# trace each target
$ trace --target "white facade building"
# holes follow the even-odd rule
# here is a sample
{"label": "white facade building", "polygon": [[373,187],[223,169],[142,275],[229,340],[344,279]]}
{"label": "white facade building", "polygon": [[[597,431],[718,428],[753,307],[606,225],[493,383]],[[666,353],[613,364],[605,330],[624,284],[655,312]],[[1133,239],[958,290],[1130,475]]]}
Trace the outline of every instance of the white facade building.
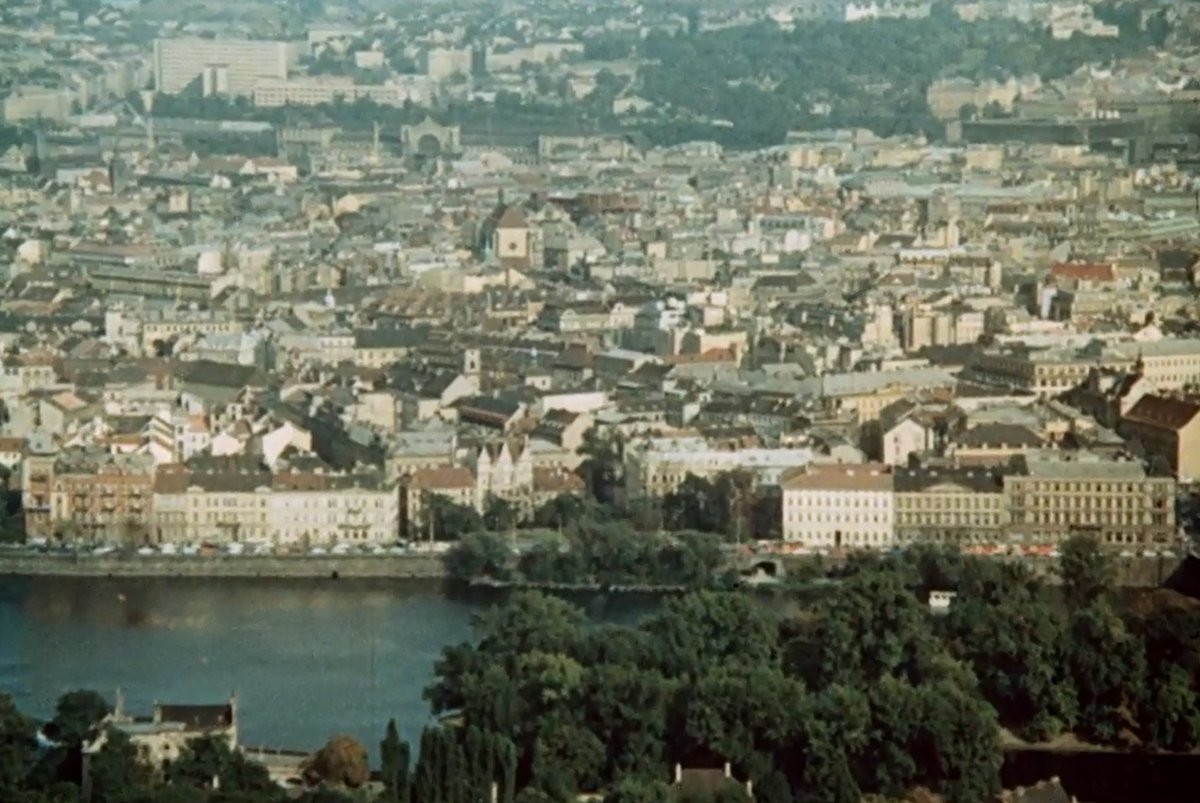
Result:
{"label": "white facade building", "polygon": [[783,540],[818,549],[879,549],[891,547],[895,541],[894,528],[895,517],[893,476],[888,467],[876,463],[846,466],[828,465],[816,466],[788,475],[781,483],[783,491]]}
{"label": "white facade building", "polygon": [[201,83],[205,94],[251,95],[257,83],[267,80],[282,80],[287,78],[290,67],[296,63],[301,51],[297,44],[281,41],[222,39],[178,38],[179,39],[155,39],[153,64],[156,90],[175,95],[197,81]]}

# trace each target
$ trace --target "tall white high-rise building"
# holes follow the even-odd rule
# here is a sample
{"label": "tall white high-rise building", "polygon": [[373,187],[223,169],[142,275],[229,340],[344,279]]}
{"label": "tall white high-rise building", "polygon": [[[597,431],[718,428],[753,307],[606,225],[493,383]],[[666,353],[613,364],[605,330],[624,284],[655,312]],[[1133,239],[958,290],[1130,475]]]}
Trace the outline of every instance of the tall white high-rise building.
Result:
{"label": "tall white high-rise building", "polygon": [[305,44],[280,41],[187,38],[155,39],[154,64],[155,85],[158,91],[170,94],[178,94],[194,82],[198,83],[205,94],[251,95],[257,83],[267,80],[276,81],[285,79],[304,48]]}

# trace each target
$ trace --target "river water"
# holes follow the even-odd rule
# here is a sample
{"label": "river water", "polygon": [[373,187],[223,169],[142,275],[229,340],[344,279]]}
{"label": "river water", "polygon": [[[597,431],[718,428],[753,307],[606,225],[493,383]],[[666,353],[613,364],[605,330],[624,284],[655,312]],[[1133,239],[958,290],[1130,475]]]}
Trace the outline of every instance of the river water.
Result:
{"label": "river water", "polygon": [[[502,598],[504,591],[448,591],[438,582],[394,581],[30,578],[0,577],[0,690],[13,694],[20,709],[39,717],[51,715],[56,698],[65,691],[91,687],[112,700],[117,686],[124,690],[127,710],[149,714],[154,702],[217,703],[238,692],[240,740],[244,745],[314,749],[334,733],[347,733],[361,740],[375,756],[388,719],[395,718],[402,735],[416,744],[430,711],[421,694],[432,678],[433,664],[444,646],[471,638],[471,616]],[[653,605],[645,599],[593,597],[579,600],[600,621],[631,621]]]}

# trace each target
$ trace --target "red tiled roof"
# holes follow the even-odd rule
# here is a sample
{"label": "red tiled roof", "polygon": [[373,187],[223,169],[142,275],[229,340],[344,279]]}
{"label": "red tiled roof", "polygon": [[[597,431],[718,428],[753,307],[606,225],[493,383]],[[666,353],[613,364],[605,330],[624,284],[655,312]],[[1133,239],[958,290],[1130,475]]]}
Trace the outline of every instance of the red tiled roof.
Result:
{"label": "red tiled roof", "polygon": [[736,361],[736,349],[732,347],[728,348],[717,348],[713,347],[700,354],[674,354],[663,359],[666,364],[677,365],[703,363],[726,362]]}
{"label": "red tiled roof", "polygon": [[474,487],[475,482],[470,470],[464,467],[446,467],[421,469],[410,475],[406,483],[408,488],[415,489],[435,490],[442,489],[461,489]]}
{"label": "red tiled roof", "polygon": [[1060,262],[1052,265],[1050,269],[1050,275],[1056,278],[1078,281],[1105,282],[1111,282],[1116,280],[1115,269],[1113,264],[1073,262]]}
{"label": "red tiled roof", "polygon": [[1164,429],[1178,430],[1188,425],[1200,412],[1200,404],[1151,394],[1144,396],[1130,409],[1125,418],[1128,422]]}

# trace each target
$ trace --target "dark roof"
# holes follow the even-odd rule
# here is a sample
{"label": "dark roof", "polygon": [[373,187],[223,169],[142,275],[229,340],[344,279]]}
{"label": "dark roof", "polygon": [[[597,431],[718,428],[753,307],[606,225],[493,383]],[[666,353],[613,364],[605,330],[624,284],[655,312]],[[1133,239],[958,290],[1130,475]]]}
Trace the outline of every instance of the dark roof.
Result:
{"label": "dark roof", "polygon": [[257,368],[250,366],[246,366],[207,360],[198,360],[176,363],[176,374],[184,383],[230,388],[244,388],[256,381]]}
{"label": "dark roof", "polygon": [[926,346],[916,352],[917,356],[928,360],[932,365],[953,366],[964,366],[969,364],[976,350],[976,344],[958,344],[952,345]]}
{"label": "dark roof", "polygon": [[674,369],[674,365],[646,362],[628,374],[621,380],[623,384],[659,385]]}
{"label": "dark roof", "polygon": [[768,289],[797,290],[803,287],[809,287],[816,284],[815,280],[806,273],[797,273],[793,274],[778,274],[760,277],[755,281],[754,290]]}
{"label": "dark roof", "polygon": [[481,418],[491,420],[507,421],[517,415],[520,410],[520,403],[514,400],[483,396],[465,398],[456,403],[459,413],[471,420]]}
{"label": "dark roof", "polygon": [[983,424],[972,429],[955,439],[955,443],[961,446],[974,447],[993,447],[997,446],[1008,447],[1038,448],[1044,445],[1043,438],[1026,426],[1011,424]]}
{"label": "dark roof", "polygon": [[1164,429],[1178,430],[1190,424],[1200,412],[1200,404],[1183,400],[1149,394],[1142,397],[1125,415],[1127,422]]}
{"label": "dark roof", "polygon": [[428,331],[407,327],[381,327],[379,328],[361,329],[355,330],[355,348],[412,348],[428,340]]}
{"label": "dark roof", "polygon": [[1200,257],[1200,253],[1192,249],[1180,248],[1164,249],[1158,252],[1158,266],[1163,269],[1188,270]]}
{"label": "dark roof", "polygon": [[207,491],[230,492],[249,492],[259,487],[269,487],[271,483],[271,473],[256,456],[222,456],[218,457],[203,455],[194,457],[186,463],[188,474],[187,486],[198,486]]}
{"label": "dark roof", "polygon": [[389,370],[389,386],[398,391],[415,394],[423,398],[438,398],[460,375],[451,371],[437,371],[424,368],[415,367],[408,363],[398,363]]}
{"label": "dark roof", "polygon": [[897,467],[894,472],[895,482],[895,492],[900,493],[911,493],[923,491],[940,484],[955,484],[975,493],[998,493],[1002,491],[1002,481],[997,473],[980,468],[958,467]]}
{"label": "dark roof", "polygon": [[158,705],[157,710],[162,722],[182,723],[186,730],[211,730],[221,728],[228,728],[234,724],[234,711],[231,705]]}

